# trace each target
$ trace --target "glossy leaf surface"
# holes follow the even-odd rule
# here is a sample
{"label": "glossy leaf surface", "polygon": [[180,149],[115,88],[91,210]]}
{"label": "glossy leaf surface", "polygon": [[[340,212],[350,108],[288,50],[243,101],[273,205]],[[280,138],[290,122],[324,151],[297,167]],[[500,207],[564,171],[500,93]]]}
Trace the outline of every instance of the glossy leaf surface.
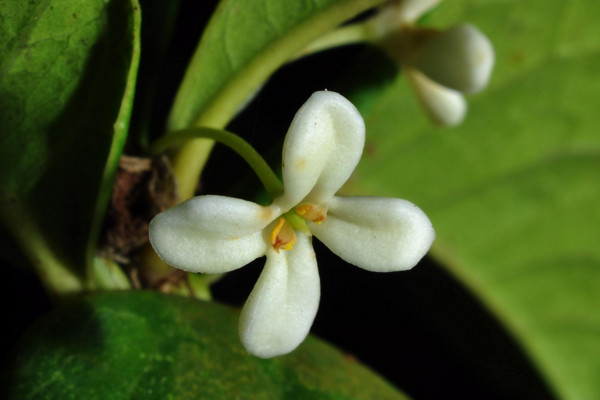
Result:
{"label": "glossy leaf surface", "polygon": [[2,387],[9,399],[51,399],[84,398],[92,400],[141,399],[336,399],[340,400],[407,399],[387,383],[362,366],[350,356],[346,356],[323,342],[311,337],[295,352],[275,359],[265,360],[248,355],[240,344],[237,332],[238,313],[225,306],[151,292],[122,292],[91,297],[76,305],[50,314],[29,331],[16,349],[18,356],[9,363]]}

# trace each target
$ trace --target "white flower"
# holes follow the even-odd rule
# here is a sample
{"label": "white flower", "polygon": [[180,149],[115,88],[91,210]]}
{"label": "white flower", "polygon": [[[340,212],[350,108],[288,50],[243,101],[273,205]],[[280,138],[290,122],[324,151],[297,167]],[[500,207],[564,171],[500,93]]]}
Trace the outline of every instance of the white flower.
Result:
{"label": "white flower", "polygon": [[401,66],[417,96],[430,117],[436,124],[448,126],[459,124],[464,118],[467,108],[463,93],[471,94],[479,92],[487,86],[495,60],[494,50],[488,38],[474,26],[468,24],[458,25],[444,31],[439,31],[414,25],[419,17],[438,4],[442,0],[401,0],[390,4],[383,8],[374,23],[379,29],[378,36],[382,37],[381,45],[392,58]]}
{"label": "white flower", "polygon": [[150,240],[160,257],[170,265],[188,271],[207,273],[222,273],[239,268],[261,256],[266,255],[266,264],[241,313],[239,328],[241,340],[249,353],[266,358],[288,353],[296,348],[307,335],[317,312],[320,295],[320,285],[316,259],[311,242],[314,235],[347,262],[371,271],[387,272],[410,269],[426,254],[435,236],[429,218],[417,207],[406,200],[372,197],[339,197],[334,195],[351,175],[361,156],[364,144],[365,132],[363,119],[353,105],[338,93],[323,91],[313,94],[297,113],[286,136],[283,149],[283,174],[284,192],[267,207],[239,199],[210,195],[193,198],[155,217],[150,226]]}

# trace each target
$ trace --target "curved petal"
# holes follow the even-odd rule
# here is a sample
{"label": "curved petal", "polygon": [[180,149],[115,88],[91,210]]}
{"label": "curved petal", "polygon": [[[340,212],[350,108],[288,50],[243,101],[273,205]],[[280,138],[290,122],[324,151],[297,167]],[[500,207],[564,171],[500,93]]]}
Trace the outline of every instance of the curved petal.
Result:
{"label": "curved petal", "polygon": [[453,126],[462,122],[466,113],[467,107],[466,103],[462,95],[458,92],[440,85],[436,83],[415,69],[407,68],[404,71],[420,102],[425,109],[430,118],[437,124],[443,126]]}
{"label": "curved petal", "polygon": [[414,66],[434,81],[442,85],[464,93],[475,93],[484,89],[489,81],[495,60],[493,46],[487,37],[473,25],[466,24],[455,26],[445,31],[433,36],[428,40],[424,42],[419,50],[416,62]]}
{"label": "curved petal", "polygon": [[442,0],[403,0],[398,3],[398,9],[399,17],[403,23],[414,23],[424,14],[439,4]]}
{"label": "curved petal", "polygon": [[291,250],[276,252],[271,248],[267,254],[267,261],[262,273],[242,310],[239,323],[239,331],[242,343],[250,354],[263,358],[268,358],[292,352],[304,339],[309,331],[317,312],[320,295],[320,284],[316,260],[310,238],[299,232],[295,246]]}
{"label": "curved petal", "polygon": [[323,200],[331,198],[350,176],[360,159],[364,145],[365,135],[364,121],[356,108],[342,96],[334,92],[322,91],[313,94],[295,115],[284,142],[282,171],[284,186],[284,195],[276,201],[284,211],[296,205],[309,195],[311,201],[319,203]]}
{"label": "curved petal", "polygon": [[416,206],[406,200],[376,197],[334,197],[330,204],[327,218],[322,224],[308,223],[314,235],[336,254],[348,262],[366,270],[378,272],[386,272],[410,269],[417,264],[429,249],[435,237],[435,233],[428,217]]}
{"label": "curved petal", "polygon": [[151,222],[149,229],[150,242],[160,257],[171,266],[188,271],[207,273],[220,273],[236,269],[265,254],[266,245],[261,230],[278,215],[278,209],[271,207],[265,207],[243,200],[220,196],[198,196],[157,215]]}

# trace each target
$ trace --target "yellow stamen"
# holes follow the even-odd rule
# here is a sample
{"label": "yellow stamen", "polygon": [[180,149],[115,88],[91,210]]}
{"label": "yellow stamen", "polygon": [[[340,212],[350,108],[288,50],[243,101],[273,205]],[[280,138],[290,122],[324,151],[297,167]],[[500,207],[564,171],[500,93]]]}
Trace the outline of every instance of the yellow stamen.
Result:
{"label": "yellow stamen", "polygon": [[296,214],[297,214],[306,220],[313,222],[315,222],[319,224],[326,220],[327,214],[327,210],[325,207],[318,205],[307,203],[308,204],[303,204],[296,207],[295,210]]}
{"label": "yellow stamen", "polygon": [[289,222],[285,218],[281,217],[277,222],[271,234],[271,242],[275,250],[278,252],[280,248],[284,250],[291,250],[296,240],[296,236],[293,228]]}

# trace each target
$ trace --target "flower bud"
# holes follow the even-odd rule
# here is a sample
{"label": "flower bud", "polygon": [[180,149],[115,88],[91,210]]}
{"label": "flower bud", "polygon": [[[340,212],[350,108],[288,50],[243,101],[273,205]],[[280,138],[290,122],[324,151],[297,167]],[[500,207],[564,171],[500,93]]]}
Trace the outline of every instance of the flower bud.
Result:
{"label": "flower bud", "polygon": [[495,59],[493,47],[487,37],[473,25],[465,24],[453,27],[436,35],[431,36],[419,46],[415,59],[414,67],[422,72],[432,80],[446,87],[465,93],[476,93],[487,87]]}

